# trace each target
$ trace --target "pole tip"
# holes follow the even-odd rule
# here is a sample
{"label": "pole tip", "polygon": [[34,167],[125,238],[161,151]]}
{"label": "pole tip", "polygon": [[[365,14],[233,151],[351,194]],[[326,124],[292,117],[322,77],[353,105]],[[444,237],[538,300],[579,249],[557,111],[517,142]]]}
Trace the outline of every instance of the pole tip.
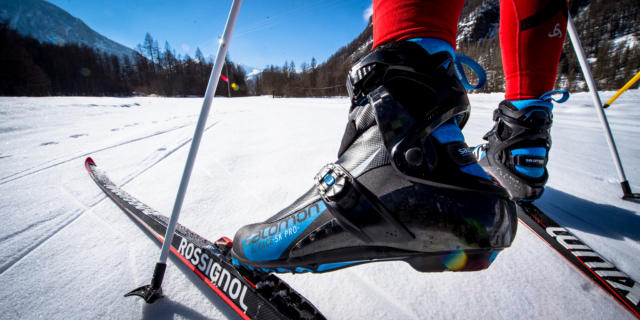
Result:
{"label": "pole tip", "polygon": [[160,298],[164,297],[161,287],[156,289],[153,288],[152,285],[146,285],[137,288],[128,293],[124,295],[125,297],[134,296],[138,296],[143,298],[146,302],[150,304],[154,302]]}

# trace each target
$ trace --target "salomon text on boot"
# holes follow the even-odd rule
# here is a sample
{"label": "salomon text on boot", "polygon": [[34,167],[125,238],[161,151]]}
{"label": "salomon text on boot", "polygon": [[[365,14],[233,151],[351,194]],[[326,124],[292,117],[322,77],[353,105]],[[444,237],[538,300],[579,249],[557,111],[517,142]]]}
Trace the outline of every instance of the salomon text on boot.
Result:
{"label": "salomon text on boot", "polygon": [[236,233],[232,253],[234,263],[247,268],[276,272],[325,272],[367,262],[395,260],[405,261],[418,271],[428,272],[449,270],[470,271],[487,268],[500,251],[510,245],[515,235],[517,223],[514,204],[510,201],[507,192],[490,178],[477,163],[461,132],[469,114],[469,104],[464,86],[456,74],[456,66],[461,69],[452,48],[443,41],[435,40],[436,48],[448,47],[448,50],[427,50],[434,41],[404,41],[379,46],[357,63],[348,74],[347,85],[352,103],[346,128],[336,161],[321,168],[314,178],[314,185],[298,200],[266,221],[245,226]]}

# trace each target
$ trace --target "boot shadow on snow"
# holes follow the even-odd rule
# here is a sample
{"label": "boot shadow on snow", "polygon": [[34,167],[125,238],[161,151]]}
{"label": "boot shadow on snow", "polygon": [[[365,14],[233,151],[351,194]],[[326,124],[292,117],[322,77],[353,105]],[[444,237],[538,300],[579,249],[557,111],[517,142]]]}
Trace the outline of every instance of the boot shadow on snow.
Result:
{"label": "boot shadow on snow", "polygon": [[556,189],[547,187],[541,199],[535,202],[539,208],[562,226],[609,238],[621,240],[627,238],[640,242],[640,214],[635,212],[617,207],[612,205],[596,203],[583,198],[580,198]]}

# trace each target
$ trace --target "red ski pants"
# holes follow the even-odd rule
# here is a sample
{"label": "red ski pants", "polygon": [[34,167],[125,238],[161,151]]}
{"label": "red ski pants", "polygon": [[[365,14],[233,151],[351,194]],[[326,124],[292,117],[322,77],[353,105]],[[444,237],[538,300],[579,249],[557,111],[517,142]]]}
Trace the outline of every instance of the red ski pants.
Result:
{"label": "red ski pants", "polygon": [[[500,0],[500,40],[503,66],[506,82],[506,99],[513,100],[537,98],[544,93],[553,89],[559,60],[566,31],[567,17],[567,0]],[[374,47],[388,42],[425,37],[438,38],[446,41],[456,48],[457,25],[465,0],[373,0],[373,23]]]}

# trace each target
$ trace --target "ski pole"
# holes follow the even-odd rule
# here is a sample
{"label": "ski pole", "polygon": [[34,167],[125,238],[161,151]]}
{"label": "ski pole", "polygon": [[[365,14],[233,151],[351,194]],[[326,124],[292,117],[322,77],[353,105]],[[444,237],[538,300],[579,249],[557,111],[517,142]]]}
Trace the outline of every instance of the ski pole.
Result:
{"label": "ski pole", "polygon": [[144,298],[147,303],[152,303],[163,296],[161,286],[166,268],[166,262],[180,212],[186,192],[196,156],[205,127],[210,108],[212,103],[223,66],[226,54],[242,0],[234,0],[229,13],[222,38],[220,41],[214,64],[207,87],[203,104],[192,141],[182,177],[172,212],[170,220],[168,224],[161,251],[160,257],[155,267],[151,282],[151,284],[140,287],[124,295],[129,296],[135,295]]}
{"label": "ski pole", "polygon": [[567,29],[575,52],[579,61],[585,80],[587,83],[596,110],[601,123],[604,129],[605,137],[608,143],[618,174],[623,193],[622,199],[636,202],[640,202],[640,194],[632,193],[629,183],[624,172],[617,148],[599,96],[597,90],[594,79],[589,66],[585,57],[585,54],[571,16],[569,14]]}
{"label": "ski pole", "polygon": [[623,93],[637,82],[640,78],[640,72],[639,72],[629,81],[610,98],[603,106],[603,108],[607,108]]}

